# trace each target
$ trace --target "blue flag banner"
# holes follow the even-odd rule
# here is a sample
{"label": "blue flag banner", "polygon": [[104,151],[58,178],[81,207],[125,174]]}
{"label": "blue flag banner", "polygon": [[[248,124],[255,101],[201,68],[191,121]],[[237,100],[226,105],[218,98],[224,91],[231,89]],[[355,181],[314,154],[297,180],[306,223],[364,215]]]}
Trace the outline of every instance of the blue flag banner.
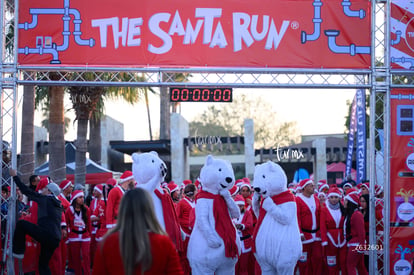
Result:
{"label": "blue flag banner", "polygon": [[351,175],[352,165],[352,160],[354,144],[354,137],[356,130],[356,96],[355,96],[352,103],[351,110],[350,123],[349,127],[347,152],[346,165],[346,173],[345,178],[346,176]]}
{"label": "blue flag banner", "polygon": [[357,130],[356,151],[357,171],[357,175],[356,182],[359,183],[366,178],[366,105],[365,103],[366,99],[365,94],[365,90],[361,89],[357,90],[356,97],[356,118]]}

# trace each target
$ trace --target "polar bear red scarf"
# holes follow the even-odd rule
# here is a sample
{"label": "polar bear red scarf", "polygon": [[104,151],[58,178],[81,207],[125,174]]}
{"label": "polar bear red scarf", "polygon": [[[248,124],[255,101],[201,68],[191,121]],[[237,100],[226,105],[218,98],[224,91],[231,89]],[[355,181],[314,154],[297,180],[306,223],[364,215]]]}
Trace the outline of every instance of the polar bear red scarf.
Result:
{"label": "polar bear red scarf", "polygon": [[183,251],[183,244],[181,236],[180,228],[177,216],[175,210],[174,204],[170,195],[166,193],[162,194],[159,190],[155,189],[155,193],[160,200],[162,205],[165,225],[165,230],[175,245],[178,251]]}
{"label": "polar bear red scarf", "polygon": [[225,256],[230,258],[234,258],[238,256],[238,247],[236,241],[236,231],[232,221],[229,214],[227,205],[225,199],[221,195],[217,195],[201,190],[198,194],[197,199],[205,198],[206,199],[213,199],[213,213],[215,221],[215,229],[219,236],[223,239],[225,247]]}
{"label": "polar bear red scarf", "polygon": [[[292,194],[290,190],[288,190],[281,193],[271,197],[274,203],[278,205],[281,204],[292,201],[295,202],[295,198],[293,194]],[[255,242],[257,235],[259,229],[263,221],[266,214],[266,210],[262,207],[263,201],[262,199],[261,204],[258,220],[253,234],[253,252],[255,252]]]}

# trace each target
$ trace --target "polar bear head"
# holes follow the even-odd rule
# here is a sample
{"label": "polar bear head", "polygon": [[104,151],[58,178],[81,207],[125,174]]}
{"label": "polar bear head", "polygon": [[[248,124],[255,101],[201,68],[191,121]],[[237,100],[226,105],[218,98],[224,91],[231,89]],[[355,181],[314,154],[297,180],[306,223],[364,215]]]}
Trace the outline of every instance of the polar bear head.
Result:
{"label": "polar bear head", "polygon": [[[157,153],[153,151],[147,153],[134,153],[132,156],[133,163],[132,166],[132,170],[134,178],[138,184],[146,184],[151,181],[159,184],[163,181],[165,177],[167,172],[167,168],[165,164],[159,157]],[[155,189],[157,186],[152,187]]]}
{"label": "polar bear head", "polygon": [[265,196],[273,196],[281,193],[287,190],[287,177],[283,169],[277,164],[271,161],[266,161],[268,162],[262,164],[256,165],[254,175],[254,181],[253,186],[255,191]]}
{"label": "polar bear head", "polygon": [[229,189],[234,186],[235,179],[233,169],[230,162],[225,160],[220,159],[216,159],[212,156],[208,155],[205,163],[203,167],[201,168],[199,180],[201,182],[203,190],[211,193],[216,194],[223,189]]}

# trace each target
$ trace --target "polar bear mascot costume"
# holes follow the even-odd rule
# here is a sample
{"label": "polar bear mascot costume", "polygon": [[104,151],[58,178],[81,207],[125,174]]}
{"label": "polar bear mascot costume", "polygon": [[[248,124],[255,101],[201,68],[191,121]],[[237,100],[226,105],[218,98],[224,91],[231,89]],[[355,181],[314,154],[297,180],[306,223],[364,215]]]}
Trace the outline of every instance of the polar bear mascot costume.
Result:
{"label": "polar bear mascot costume", "polygon": [[181,252],[183,249],[183,245],[179,223],[175,210],[171,196],[161,187],[161,184],[164,180],[167,170],[165,163],[161,160],[156,152],[152,151],[148,153],[135,153],[131,156],[133,161],[132,168],[133,176],[137,183],[136,187],[145,189],[150,193],[153,199],[154,207],[156,215],[161,226],[167,233],[175,244],[178,251]]}
{"label": "polar bear mascot costume", "polygon": [[216,159],[209,155],[206,160],[205,165],[201,168],[199,180],[202,186],[202,190],[197,195],[197,200],[195,210],[195,225],[189,240],[188,251],[187,256],[191,266],[193,275],[231,275],[235,273],[235,268],[240,250],[240,245],[236,230],[231,219],[240,217],[240,212],[239,208],[231,197],[229,190],[235,183],[234,174],[231,164],[228,161]]}
{"label": "polar bear mascot costume", "polygon": [[255,257],[261,268],[263,275],[277,274],[286,275],[293,274],[297,261],[300,257],[302,252],[302,244],[298,225],[296,204],[294,195],[287,188],[287,178],[285,173],[280,166],[270,161],[263,164],[256,165],[254,175],[254,181],[253,210],[258,219],[253,237]]}

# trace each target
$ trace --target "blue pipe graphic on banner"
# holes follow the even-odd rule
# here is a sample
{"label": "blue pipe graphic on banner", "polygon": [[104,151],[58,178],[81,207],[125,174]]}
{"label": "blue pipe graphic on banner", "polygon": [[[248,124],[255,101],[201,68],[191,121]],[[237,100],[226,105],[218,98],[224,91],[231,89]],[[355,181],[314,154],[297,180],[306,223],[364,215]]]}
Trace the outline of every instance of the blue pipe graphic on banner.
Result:
{"label": "blue pipe graphic on banner", "polygon": [[348,139],[347,151],[346,166],[346,174],[345,176],[351,175],[352,167],[352,160],[354,144],[354,137],[356,130],[356,97],[354,97],[351,108],[350,124],[349,128]]}
{"label": "blue pipe graphic on banner", "polygon": [[359,183],[364,179],[366,179],[366,122],[366,115],[365,94],[365,90],[361,89],[357,90],[356,97],[356,108],[357,130],[357,143],[356,150],[357,156],[356,154],[357,166],[357,177],[356,182]]}

